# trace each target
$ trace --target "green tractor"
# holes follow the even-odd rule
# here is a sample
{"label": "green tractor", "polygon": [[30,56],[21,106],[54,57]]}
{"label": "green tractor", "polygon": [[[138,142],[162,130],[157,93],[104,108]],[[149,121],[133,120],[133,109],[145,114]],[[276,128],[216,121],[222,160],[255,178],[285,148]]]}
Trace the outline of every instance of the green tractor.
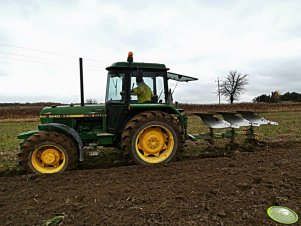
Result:
{"label": "green tractor", "polygon": [[[139,63],[133,62],[132,53],[129,53],[128,62],[117,62],[106,68],[108,72],[105,104],[89,105],[77,105],[45,107],[40,113],[40,119],[41,123],[36,131],[28,131],[17,136],[22,140],[20,144],[21,150],[19,154],[19,161],[21,165],[27,172],[40,173],[57,173],[76,168],[78,162],[83,160],[83,147],[92,144],[107,147],[116,147],[137,164],[147,165],[168,162],[173,159],[184,144],[187,124],[187,117],[178,109],[171,104],[172,94],[167,82],[172,79],[181,82],[193,81],[198,79],[173,73],[169,73],[164,64],[146,63]],[[143,81],[152,89],[152,100],[145,103],[138,103],[138,99],[131,91],[135,83],[138,72],[143,73]]]}
{"label": "green tractor", "polygon": [[[38,125],[38,130],[25,132],[18,135],[20,142],[21,151],[18,156],[20,165],[29,173],[57,173],[76,168],[78,163],[84,160],[84,147],[91,144],[106,147],[117,147],[131,161],[137,164],[149,165],[170,162],[183,147],[185,140],[193,140],[204,139],[212,143],[217,138],[228,138],[232,144],[236,135],[240,133],[234,129],[244,126],[250,126],[243,133],[249,141],[255,140],[254,127],[264,124],[278,124],[262,118],[252,112],[220,112],[224,119],[208,113],[196,113],[209,128],[209,133],[203,133],[192,135],[187,133],[187,117],[184,112],[172,104],[172,93],[168,83],[171,79],[180,82],[187,82],[197,80],[196,78],[169,72],[164,64],[150,63],[141,63],[133,62],[133,57],[131,51],[128,56],[127,62],[117,62],[106,68],[108,72],[105,104],[89,105],[84,105],[82,96],[80,105],[58,106],[46,107],[41,110],[40,115],[41,124]],[[133,88],[136,82],[136,78],[142,74],[144,82],[151,88],[152,98],[146,102],[142,103],[133,94]],[[224,129],[229,128],[230,130],[220,133],[215,133],[213,129]]]}

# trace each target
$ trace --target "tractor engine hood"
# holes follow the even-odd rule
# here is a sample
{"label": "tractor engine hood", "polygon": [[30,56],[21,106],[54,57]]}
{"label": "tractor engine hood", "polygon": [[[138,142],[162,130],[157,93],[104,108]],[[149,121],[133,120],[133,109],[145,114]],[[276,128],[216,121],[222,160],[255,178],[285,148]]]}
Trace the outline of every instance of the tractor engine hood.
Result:
{"label": "tractor engine hood", "polygon": [[50,107],[46,107],[41,110],[40,115],[41,118],[71,118],[92,117],[100,117],[105,115],[106,111],[105,104],[99,104],[95,105],[87,105],[83,106],[77,105],[54,106]]}

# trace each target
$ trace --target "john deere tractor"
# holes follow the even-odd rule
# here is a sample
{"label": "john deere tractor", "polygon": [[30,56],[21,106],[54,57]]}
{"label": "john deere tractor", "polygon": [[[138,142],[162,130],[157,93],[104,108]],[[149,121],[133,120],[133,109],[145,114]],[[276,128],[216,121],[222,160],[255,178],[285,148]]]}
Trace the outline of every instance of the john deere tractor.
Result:
{"label": "john deere tractor", "polygon": [[[171,104],[172,95],[168,85],[168,80],[175,80],[180,82],[197,80],[196,78],[170,73],[164,64],[133,62],[133,55],[129,53],[127,62],[117,62],[106,68],[108,72],[105,104],[89,105],[77,105],[45,107],[40,113],[40,124],[38,130],[26,132],[19,135],[21,149],[19,160],[21,166],[29,172],[40,173],[56,173],[76,168],[78,162],[83,160],[83,147],[92,143],[100,146],[120,148],[122,152],[137,164],[147,165],[167,162],[173,159],[177,152],[181,149],[185,139],[187,120],[186,116]],[[144,81],[151,89],[153,94],[152,100],[146,103],[138,103],[137,96],[133,96],[131,91],[135,83],[138,72],[142,72]]]}
{"label": "john deere tractor", "polygon": [[[169,72],[169,68],[162,64],[133,62],[133,56],[130,51],[127,62],[117,62],[106,68],[108,72],[105,104],[84,105],[83,101],[80,105],[56,106],[46,107],[41,110],[38,130],[25,132],[19,135],[21,151],[19,155],[19,161],[21,165],[27,172],[40,173],[57,173],[76,168],[78,163],[84,160],[84,147],[90,144],[107,147],[118,147],[133,163],[147,165],[170,162],[182,148],[185,140],[207,139],[211,142],[217,138],[229,138],[233,142],[236,133],[234,129],[243,126],[251,127],[245,134],[250,139],[256,137],[252,127],[264,124],[273,124],[273,122],[263,119],[251,112],[240,112],[243,117],[238,116],[234,113],[224,113],[225,121],[210,114],[196,113],[210,129],[210,133],[193,135],[187,134],[187,118],[183,112],[172,104],[172,93],[168,84],[171,79],[180,82],[186,82],[198,80],[192,77]],[[138,103],[137,97],[131,92],[135,84],[136,78],[142,72],[144,83],[152,89],[152,100],[145,103]],[[214,128],[229,128],[232,130],[222,133],[213,133]]]}

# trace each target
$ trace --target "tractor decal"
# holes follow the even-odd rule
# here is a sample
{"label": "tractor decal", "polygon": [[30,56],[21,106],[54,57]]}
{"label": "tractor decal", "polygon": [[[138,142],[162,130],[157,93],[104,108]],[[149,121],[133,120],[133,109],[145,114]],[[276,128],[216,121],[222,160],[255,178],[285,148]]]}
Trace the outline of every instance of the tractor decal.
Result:
{"label": "tractor decal", "polygon": [[43,114],[45,115],[40,115],[40,118],[85,118],[102,117],[106,117],[106,114],[74,114],[70,115],[66,114]]}

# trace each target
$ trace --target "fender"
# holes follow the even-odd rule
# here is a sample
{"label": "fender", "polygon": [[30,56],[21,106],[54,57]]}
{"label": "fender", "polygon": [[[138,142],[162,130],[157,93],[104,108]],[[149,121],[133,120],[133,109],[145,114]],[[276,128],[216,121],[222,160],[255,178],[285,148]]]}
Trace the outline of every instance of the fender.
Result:
{"label": "fender", "polygon": [[68,136],[71,137],[74,142],[76,142],[78,149],[79,161],[83,161],[83,144],[81,139],[77,131],[70,127],[63,124],[57,123],[51,123],[47,124],[42,124],[38,125],[39,130],[42,131],[53,131],[62,132]]}

